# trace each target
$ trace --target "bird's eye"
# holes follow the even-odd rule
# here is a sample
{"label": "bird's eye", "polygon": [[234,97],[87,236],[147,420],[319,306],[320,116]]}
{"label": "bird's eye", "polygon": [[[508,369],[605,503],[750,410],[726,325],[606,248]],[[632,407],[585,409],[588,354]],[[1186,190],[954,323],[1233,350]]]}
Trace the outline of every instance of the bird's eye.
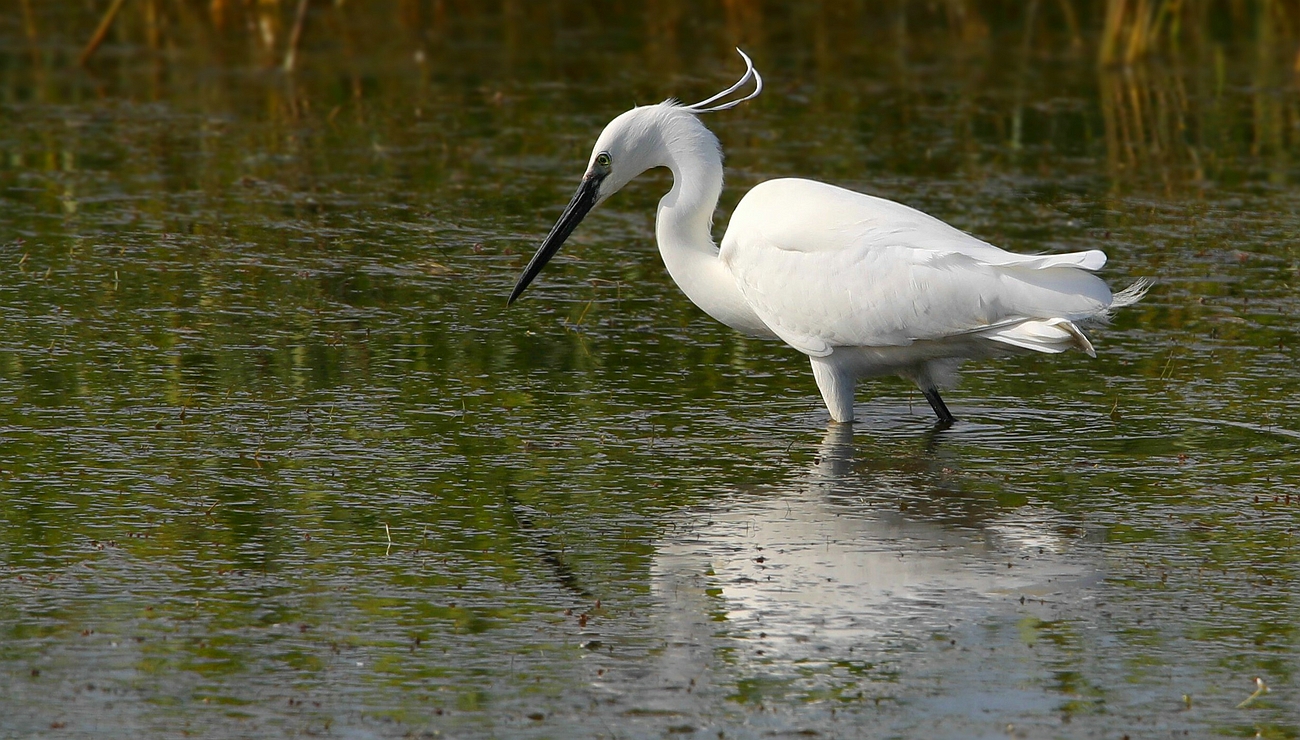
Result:
{"label": "bird's eye", "polygon": [[607,152],[600,152],[596,158],[596,163],[603,167],[609,167],[613,161]]}

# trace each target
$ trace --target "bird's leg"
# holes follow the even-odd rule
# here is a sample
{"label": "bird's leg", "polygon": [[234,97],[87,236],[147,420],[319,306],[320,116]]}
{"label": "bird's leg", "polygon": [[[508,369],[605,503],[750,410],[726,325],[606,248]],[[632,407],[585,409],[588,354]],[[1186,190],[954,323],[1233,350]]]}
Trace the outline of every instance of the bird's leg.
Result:
{"label": "bird's leg", "polygon": [[937,416],[940,424],[946,427],[951,425],[956,419],[949,410],[938,392],[937,388],[931,387],[929,388],[922,388],[923,395],[930,404]]}
{"label": "bird's leg", "polygon": [[837,422],[852,422],[854,418],[853,410],[855,383],[855,377],[839,365],[829,357],[810,357],[812,370],[821,394],[833,420]]}

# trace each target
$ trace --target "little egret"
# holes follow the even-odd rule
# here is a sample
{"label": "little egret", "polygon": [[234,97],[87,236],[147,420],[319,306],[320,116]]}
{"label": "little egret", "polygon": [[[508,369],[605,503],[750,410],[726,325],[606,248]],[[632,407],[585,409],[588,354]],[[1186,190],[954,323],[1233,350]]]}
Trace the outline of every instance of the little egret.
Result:
{"label": "little egret", "polygon": [[[724,181],[720,141],[700,121],[698,115],[729,109],[760,94],[764,84],[748,56],[738,49],[747,66],[744,75],[732,87],[691,106],[672,101],[632,108],[611,121],[598,137],[577,192],[524,270],[507,301],[516,301],[590,210],[649,168],[668,167],[674,184],[657,206],[656,240],[669,274],[691,301],[716,320],[750,336],[779,339],[808,356],[817,385],[833,420],[850,423],[857,379],[895,374],[916,382],[944,427],[955,420],[938,391],[950,384],[961,361],[1025,350],[1056,354],[1075,347],[1096,356],[1082,325],[1105,323],[1113,309],[1139,301],[1150,284],[1143,279],[1114,296],[1104,281],[1090,273],[1103,267],[1107,256],[1100,250],[1050,255],[1018,255],[981,241],[929,215],[896,202],[805,179],[774,179],[755,186],[737,205],[719,249],[711,237],[712,219]],[[729,102],[720,102],[753,81],[754,92]]]}

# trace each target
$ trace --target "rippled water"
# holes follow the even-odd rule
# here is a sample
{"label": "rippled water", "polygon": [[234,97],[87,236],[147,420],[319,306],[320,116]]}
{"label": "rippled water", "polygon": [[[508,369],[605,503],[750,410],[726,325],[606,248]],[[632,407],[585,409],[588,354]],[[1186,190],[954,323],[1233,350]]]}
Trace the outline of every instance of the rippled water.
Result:
{"label": "rippled water", "polygon": [[[1029,39],[1017,13],[990,14],[977,34],[936,10],[784,10],[737,2],[711,16],[672,2],[593,13],[582,5],[322,4],[309,14],[296,73],[278,72],[290,9],[130,3],[87,70],[74,61],[99,18],[81,4],[27,2],[0,31],[0,736],[687,737],[1295,737],[1300,734],[1296,524],[1300,517],[1299,311],[1300,118],[1290,46],[1231,36],[1126,70],[1099,70],[1046,9]],[[592,214],[521,304],[503,307],[516,275],[569,196],[600,126],[633,102],[703,97],[735,78],[741,41],[770,83],[762,99],[709,120],[728,153],[728,185],[718,223],[751,184],[780,175],[808,175],[910,203],[1018,251],[1105,248],[1111,285],[1154,276],[1150,297],[1094,337],[1100,356],[1029,357],[972,365],[948,401],[961,423],[935,433],[926,402],[900,380],[863,384],[854,429],[831,426],[804,359],[779,345],[741,338],[694,309],[667,277],[652,242],[652,211],[669,180],[651,174]],[[1245,704],[1259,677],[1272,691]]]}

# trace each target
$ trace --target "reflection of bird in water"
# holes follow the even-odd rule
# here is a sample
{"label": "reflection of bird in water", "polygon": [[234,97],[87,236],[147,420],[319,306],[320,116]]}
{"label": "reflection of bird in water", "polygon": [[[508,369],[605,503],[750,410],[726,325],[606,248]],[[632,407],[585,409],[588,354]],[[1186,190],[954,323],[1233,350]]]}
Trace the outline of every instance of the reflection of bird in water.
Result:
{"label": "reflection of bird in water", "polygon": [[877,464],[878,471],[865,475],[854,466],[851,426],[830,424],[810,472],[779,492],[718,501],[688,514],[657,544],[651,579],[665,609],[662,624],[668,644],[661,666],[666,673],[694,677],[723,650],[744,657],[768,673],[793,672],[810,662],[869,660],[874,651],[886,651],[1001,618],[1014,625],[1026,600],[1067,600],[1098,577],[1095,566],[1070,552],[1050,513],[1025,507],[1004,509],[987,496],[964,494],[957,485],[945,484],[934,452],[921,453],[930,466],[904,461],[904,469]]}
{"label": "reflection of bird in water", "polygon": [[[615,118],[600,134],[577,192],[520,277],[508,300],[516,301],[591,209],[649,168],[668,167],[675,183],[659,205],[655,235],[669,274],[692,301],[712,317],[745,334],[781,340],[808,356],[824,401],[835,421],[852,421],[855,383],[861,378],[898,374],[917,383],[943,425],[954,421],[938,390],[951,381],[961,360],[1019,351],[1058,353],[1074,348],[1095,354],[1082,326],[1107,320],[1110,310],[1139,301],[1146,289],[1143,281],[1116,295],[1093,272],[1103,267],[1107,257],[1099,250],[1053,255],[1022,255],[1004,251],[905,205],[809,180],[781,178],[756,185],[737,205],[720,248],[712,241],[711,224],[723,183],[722,153],[717,138],[699,122],[698,115],[728,109],[761,93],[763,81],[742,51],[748,69],[738,83],[705,101],[687,106],[672,101],[635,108]],[[718,103],[753,80],[756,90],[744,98]]]}

